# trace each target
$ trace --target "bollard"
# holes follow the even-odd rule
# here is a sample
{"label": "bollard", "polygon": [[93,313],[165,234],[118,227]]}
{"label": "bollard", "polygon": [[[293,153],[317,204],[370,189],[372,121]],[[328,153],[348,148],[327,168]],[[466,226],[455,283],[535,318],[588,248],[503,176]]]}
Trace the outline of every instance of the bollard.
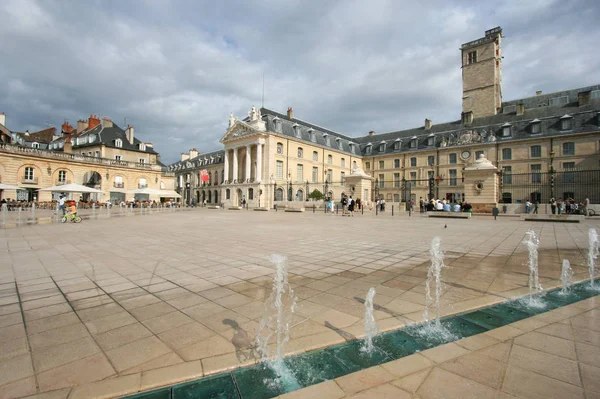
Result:
{"label": "bollard", "polygon": [[361,205],[361,215],[364,215],[364,207],[365,206]]}
{"label": "bollard", "polygon": [[315,212],[315,206],[313,203],[313,215]]}
{"label": "bollard", "polygon": [[392,205],[392,211],[391,215],[394,216],[394,205]]}
{"label": "bollard", "polygon": [[33,203],[32,206],[32,219],[35,220],[35,203]]}
{"label": "bollard", "polygon": [[92,216],[96,216],[95,215],[96,204],[94,202],[92,205],[92,209],[93,213],[92,211]]}
{"label": "bollard", "polygon": [[22,207],[19,207],[18,212],[18,223],[20,226],[21,222],[21,217]]}
{"label": "bollard", "polygon": [[336,214],[338,214],[338,205],[335,206]]}
{"label": "bollard", "polygon": [[378,214],[379,208],[376,204],[375,209],[376,207],[376,217]]}

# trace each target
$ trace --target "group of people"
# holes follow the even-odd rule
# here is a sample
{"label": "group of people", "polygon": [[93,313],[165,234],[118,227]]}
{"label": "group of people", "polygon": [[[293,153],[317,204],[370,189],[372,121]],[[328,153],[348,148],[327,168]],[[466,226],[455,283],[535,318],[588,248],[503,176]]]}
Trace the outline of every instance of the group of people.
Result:
{"label": "group of people", "polygon": [[556,200],[553,196],[550,200],[552,214],[571,214],[586,213],[589,208],[590,201],[589,198],[586,198],[584,203],[578,203],[571,197],[569,197],[565,200]]}
{"label": "group of people", "polygon": [[[349,216],[353,217],[356,207],[359,211],[360,210],[362,206],[360,199],[358,199],[354,200],[351,195],[347,196],[345,196],[347,195],[343,196],[341,201],[342,209],[342,216]],[[330,208],[332,213],[333,213],[333,209],[331,208]]]}
{"label": "group of people", "polygon": [[465,201],[461,203],[457,202],[453,203],[445,199],[437,199],[425,200],[421,197],[419,201],[420,213],[423,213],[433,211],[458,212],[472,212],[472,205]]}
{"label": "group of people", "polygon": [[77,217],[77,208],[76,201],[72,200],[67,200],[66,197],[61,195],[59,198],[58,203],[58,207],[59,211],[62,211],[63,217],[67,214],[67,208],[71,219],[73,219]]}

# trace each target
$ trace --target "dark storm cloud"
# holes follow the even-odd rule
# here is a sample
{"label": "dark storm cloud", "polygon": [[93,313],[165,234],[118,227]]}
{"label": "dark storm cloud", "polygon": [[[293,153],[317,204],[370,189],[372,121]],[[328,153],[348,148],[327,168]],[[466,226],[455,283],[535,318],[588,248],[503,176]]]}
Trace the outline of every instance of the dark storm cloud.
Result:
{"label": "dark storm cloud", "polygon": [[1,2],[0,90],[3,94],[0,111],[7,113],[7,126],[14,130],[34,129],[84,118],[91,113],[110,117],[121,126],[125,119],[136,127],[138,137],[153,142],[168,163],[177,159],[178,153],[195,147],[204,152],[218,147],[230,111],[243,117],[251,105],[260,105],[263,72],[265,76],[265,106],[283,112],[291,105],[297,117],[349,135],[362,135],[371,130],[382,132],[420,126],[426,117],[438,122],[458,119],[461,107],[461,77],[459,48],[462,43],[481,37],[485,30],[500,25],[504,28],[504,99],[533,95],[536,90],[551,91],[600,83],[600,57],[595,50],[600,34],[596,25],[600,13],[595,1],[549,1],[533,0],[493,2],[442,1],[410,2],[386,1],[301,2],[268,0],[259,2],[146,1],[11,0]]}

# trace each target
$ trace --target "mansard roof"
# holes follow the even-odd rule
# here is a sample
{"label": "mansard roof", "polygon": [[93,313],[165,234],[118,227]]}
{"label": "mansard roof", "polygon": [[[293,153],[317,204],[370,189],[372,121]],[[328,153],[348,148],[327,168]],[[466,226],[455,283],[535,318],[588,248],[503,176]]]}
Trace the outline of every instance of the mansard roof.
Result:
{"label": "mansard roof", "polygon": [[[333,150],[345,152],[352,155],[361,155],[357,145],[355,145],[353,150],[349,144],[357,144],[355,139],[345,135],[296,118],[289,119],[286,115],[265,108],[261,108],[262,115],[267,124],[267,131],[276,133],[296,139],[300,139],[306,142],[333,149]],[[276,128],[274,120],[276,117],[281,123],[281,129]],[[314,133],[314,141],[312,140],[311,131]],[[297,132],[293,129],[295,128],[300,130]]]}
{"label": "mansard roof", "polygon": [[[156,152],[151,145],[145,145],[145,149],[140,149],[140,144],[147,144],[137,139],[134,134],[134,142],[133,144],[128,141],[125,131],[117,125],[113,123],[113,126],[107,127],[103,127],[101,124],[91,129],[70,136],[74,148],[79,148],[101,144],[102,144],[108,147],[118,148],[131,151],[135,151],[145,153],[156,154]],[[66,139],[66,135],[53,141],[52,143],[63,144]],[[121,140],[122,145],[118,147],[116,145],[117,138]],[[58,144],[56,149],[62,150],[63,146]]]}
{"label": "mansard roof", "polygon": [[213,152],[202,153],[195,157],[191,159],[176,162],[167,166],[167,171],[176,171],[188,169],[201,168],[205,167],[224,163],[224,150],[211,151]]}

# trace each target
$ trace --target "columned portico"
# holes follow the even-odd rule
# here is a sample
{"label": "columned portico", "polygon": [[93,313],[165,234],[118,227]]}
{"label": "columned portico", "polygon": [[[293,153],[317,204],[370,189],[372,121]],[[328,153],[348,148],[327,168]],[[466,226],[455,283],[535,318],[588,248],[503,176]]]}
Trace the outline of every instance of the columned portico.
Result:
{"label": "columned portico", "polygon": [[245,182],[250,182],[251,176],[251,148],[248,144],[246,147],[246,160],[245,165],[246,163],[245,170]]}
{"label": "columned portico", "polygon": [[228,183],[229,181],[229,150],[227,149],[225,149],[224,160],[224,183]]}
{"label": "columned portico", "polygon": [[264,139],[259,139],[256,150],[256,172],[255,177],[256,181],[260,183],[262,179],[262,147],[264,143]]}

